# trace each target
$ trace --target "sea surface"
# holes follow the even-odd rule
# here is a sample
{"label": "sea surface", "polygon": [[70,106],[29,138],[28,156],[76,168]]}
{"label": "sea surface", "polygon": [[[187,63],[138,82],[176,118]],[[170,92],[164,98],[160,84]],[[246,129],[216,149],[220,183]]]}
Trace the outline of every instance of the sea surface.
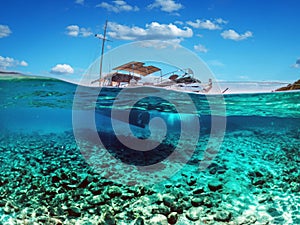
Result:
{"label": "sea surface", "polygon": [[0,224],[208,224],[300,224],[300,91],[217,95],[190,94],[154,88],[131,88],[133,89],[85,87],[54,79],[42,78],[12,78],[0,79]]}

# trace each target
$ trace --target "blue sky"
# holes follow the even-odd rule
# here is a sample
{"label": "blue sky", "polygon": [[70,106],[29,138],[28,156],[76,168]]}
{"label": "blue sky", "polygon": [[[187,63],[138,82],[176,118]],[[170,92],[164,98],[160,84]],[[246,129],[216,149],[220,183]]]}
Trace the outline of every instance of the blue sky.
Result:
{"label": "blue sky", "polygon": [[209,67],[219,80],[252,80],[263,81],[270,80],[293,81],[300,78],[300,36],[299,19],[300,0],[200,0],[196,1],[186,0],[149,0],[145,1],[135,0],[53,0],[49,1],[33,0],[0,0],[0,70],[11,71],[18,71],[28,74],[60,77],[70,79],[77,79],[100,54],[101,41],[93,36],[97,33],[102,33],[105,20],[109,20],[107,32],[108,38],[113,42],[106,42],[105,52],[132,41],[147,40],[162,40],[174,45],[181,45],[196,53]]}

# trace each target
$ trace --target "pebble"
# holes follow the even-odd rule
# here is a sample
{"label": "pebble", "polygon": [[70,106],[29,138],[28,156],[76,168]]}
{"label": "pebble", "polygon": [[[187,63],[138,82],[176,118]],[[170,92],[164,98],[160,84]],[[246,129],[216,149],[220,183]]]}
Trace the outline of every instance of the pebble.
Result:
{"label": "pebble", "polygon": [[177,222],[178,218],[178,213],[176,212],[171,212],[168,216],[167,218],[169,223],[171,224],[175,224]]}
{"label": "pebble", "polygon": [[224,210],[225,211],[221,211],[217,212],[214,218],[215,221],[225,222],[229,222],[232,216],[231,212]]}
{"label": "pebble", "polygon": [[143,218],[142,217],[138,217],[133,223],[133,225],[144,225],[145,223]]}
{"label": "pebble", "polygon": [[222,189],[223,185],[219,180],[215,180],[208,183],[208,188],[212,191],[214,192],[219,190]]}
{"label": "pebble", "polygon": [[168,220],[166,216],[161,214],[156,214],[158,215],[154,215],[150,218],[149,223],[149,224],[154,225],[168,225]]}
{"label": "pebble", "polygon": [[194,198],[192,198],[191,201],[192,206],[196,207],[200,206],[203,202],[203,199],[198,197]]}
{"label": "pebble", "polygon": [[117,197],[122,195],[122,189],[120,187],[116,186],[110,186],[107,191],[108,196],[110,196],[112,198]]}
{"label": "pebble", "polygon": [[200,216],[201,208],[191,207],[193,208],[191,208],[186,212],[186,216],[189,220],[194,221],[195,221],[199,220]]}
{"label": "pebble", "polygon": [[81,215],[81,214],[80,210],[81,212],[80,208],[73,206],[74,207],[70,207],[67,211],[69,216],[76,217],[80,217]]}
{"label": "pebble", "polygon": [[166,206],[170,207],[174,205],[176,200],[175,196],[174,196],[170,194],[167,194],[163,195],[163,202]]}

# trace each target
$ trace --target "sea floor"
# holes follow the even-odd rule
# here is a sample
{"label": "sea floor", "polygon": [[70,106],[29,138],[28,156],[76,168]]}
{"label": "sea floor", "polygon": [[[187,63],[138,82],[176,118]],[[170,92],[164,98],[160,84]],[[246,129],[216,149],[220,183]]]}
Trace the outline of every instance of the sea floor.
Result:
{"label": "sea floor", "polygon": [[[201,224],[224,224],[239,225],[254,224],[258,225],[267,224],[300,224],[300,155],[299,151],[300,143],[300,129],[275,131],[259,129],[249,129],[247,130],[233,130],[226,133],[220,150],[208,168],[203,171],[199,171],[197,159],[201,158],[203,151],[196,151],[193,157],[186,166],[172,177],[162,182],[147,186],[139,185],[125,185],[104,177],[87,164],[77,146],[72,132],[42,134],[38,133],[1,133],[0,140],[0,159],[1,163],[0,190],[0,224],[76,224],[85,225],[108,224],[176,224],[180,225]],[[103,162],[103,167],[112,166],[109,162]],[[112,174],[121,172],[112,170]],[[137,172],[133,176],[140,176]]]}

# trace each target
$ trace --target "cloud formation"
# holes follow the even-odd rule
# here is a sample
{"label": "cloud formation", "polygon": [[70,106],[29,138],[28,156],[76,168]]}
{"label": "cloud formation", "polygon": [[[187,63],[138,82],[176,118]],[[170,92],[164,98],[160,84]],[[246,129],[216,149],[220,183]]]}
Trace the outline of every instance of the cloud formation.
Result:
{"label": "cloud formation", "polygon": [[93,34],[90,30],[89,28],[81,28],[77,25],[71,25],[67,27],[66,28],[66,34],[73,37],[79,37],[77,36],[83,37],[87,37],[93,35]]}
{"label": "cloud formation", "polygon": [[50,73],[58,75],[68,74],[72,74],[74,73],[74,69],[71,66],[67,64],[58,64],[52,68],[50,72]]}
{"label": "cloud formation", "polygon": [[186,23],[194,28],[204,29],[213,30],[218,30],[222,29],[221,24],[225,24],[228,22],[224,20],[220,18],[213,21],[209,20],[204,20],[196,19],[196,22],[188,21]]}
{"label": "cloud formation", "polygon": [[10,67],[23,66],[28,66],[28,63],[23,60],[21,61],[8,57],[6,57],[0,56],[0,69],[4,69],[4,70]]}
{"label": "cloud formation", "polygon": [[183,5],[181,3],[177,3],[173,0],[155,0],[155,2],[149,5],[148,6],[149,9],[158,8],[162,11],[170,13],[177,11],[183,8]]}
{"label": "cloud formation", "polygon": [[194,50],[200,52],[207,53],[208,51],[208,49],[204,46],[200,44],[196,45],[194,45]]}
{"label": "cloud formation", "polygon": [[75,0],[75,3],[78,4],[84,5],[84,1],[86,0]]}
{"label": "cloud formation", "polygon": [[0,23],[0,38],[6,37],[10,35],[12,33],[10,29],[7,25],[1,25]]}
{"label": "cloud formation", "polygon": [[153,22],[149,24],[146,24],[145,28],[135,26],[131,27],[111,22],[109,22],[108,25],[109,30],[108,35],[115,39],[135,41],[146,40],[172,40],[176,39],[192,37],[193,36],[193,32],[190,28],[186,27],[187,28],[182,29],[171,23],[169,24],[161,24],[157,22]]}
{"label": "cloud formation", "polygon": [[114,0],[112,4],[105,2],[101,2],[100,4],[96,5],[96,7],[100,7],[112,12],[118,13],[124,11],[128,11],[126,12],[133,11],[139,11],[139,8],[136,6],[132,6],[128,4],[128,3],[123,0]]}
{"label": "cloud formation", "polygon": [[245,32],[244,34],[240,34],[238,33],[234,30],[230,29],[231,30],[226,30],[221,33],[221,35],[224,39],[228,39],[236,41],[239,41],[244,40],[253,36],[253,33],[250,31]]}
{"label": "cloud formation", "polygon": [[298,59],[297,59],[296,63],[293,65],[291,66],[295,68],[300,68],[300,58]]}

